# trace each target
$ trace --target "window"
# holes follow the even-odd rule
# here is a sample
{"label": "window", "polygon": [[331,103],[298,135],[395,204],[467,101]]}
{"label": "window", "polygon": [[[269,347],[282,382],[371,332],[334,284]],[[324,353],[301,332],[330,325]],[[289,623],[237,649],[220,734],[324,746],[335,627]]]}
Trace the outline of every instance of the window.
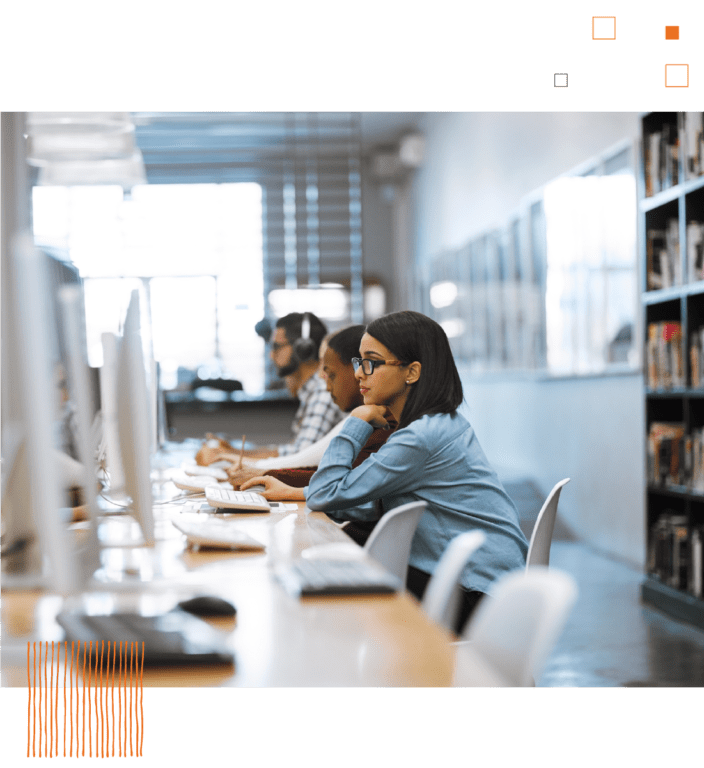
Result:
{"label": "window", "polygon": [[[268,297],[271,291],[312,288],[331,283],[342,285],[348,295],[344,322],[363,322],[364,296],[362,277],[361,206],[361,126],[359,113],[341,112],[315,113],[308,112],[160,113],[133,113],[136,129],[136,141],[142,153],[149,182],[155,184],[170,184],[195,181],[256,182],[262,186],[264,296]],[[266,312],[272,320],[275,312],[266,305]]]}
{"label": "window", "polygon": [[473,371],[512,369],[547,369],[554,374],[583,374],[635,369],[639,363],[634,331],[637,306],[636,245],[636,192],[631,145],[607,154],[578,175],[560,177],[523,202],[520,212],[504,227],[481,234],[459,250],[440,254],[430,264],[429,274],[425,276],[431,314],[446,329],[455,355]]}
{"label": "window", "polygon": [[199,372],[206,378],[220,376],[239,379],[247,392],[257,393],[264,389],[264,345],[253,329],[264,313],[262,238],[262,192],[258,183],[233,184],[163,184],[135,186],[127,200],[119,187],[34,187],[33,194],[34,231],[36,242],[62,248],[78,268],[84,281],[89,364],[102,365],[101,334],[106,331],[118,332],[132,288],[142,291],[146,335],[162,371],[162,385],[169,389],[177,384],[179,368]]}
{"label": "window", "polygon": [[[186,367],[198,365],[204,374],[230,376],[241,380],[247,392],[256,393],[277,379],[261,339],[253,333],[255,324],[265,315],[273,322],[298,288],[312,290],[310,306],[333,329],[350,322],[363,322],[365,310],[379,312],[380,287],[363,285],[361,229],[361,130],[359,113],[162,113],[137,112],[130,114],[149,185],[135,185],[126,200],[119,186],[35,187],[34,194],[35,237],[39,243],[60,246],[80,268],[93,314],[87,319],[90,364],[101,364],[100,332],[116,329],[125,291],[138,280],[152,322],[154,353],[161,364],[164,386],[172,386]],[[183,344],[175,344],[168,337],[177,326],[186,336]]]}
{"label": "window", "polygon": [[609,159],[608,164],[594,168],[584,175],[560,178],[545,187],[544,196],[547,276],[546,281],[547,358],[549,370],[555,373],[594,373],[623,366],[634,367],[637,363],[634,333],[637,304],[636,255],[636,186],[628,151]]}

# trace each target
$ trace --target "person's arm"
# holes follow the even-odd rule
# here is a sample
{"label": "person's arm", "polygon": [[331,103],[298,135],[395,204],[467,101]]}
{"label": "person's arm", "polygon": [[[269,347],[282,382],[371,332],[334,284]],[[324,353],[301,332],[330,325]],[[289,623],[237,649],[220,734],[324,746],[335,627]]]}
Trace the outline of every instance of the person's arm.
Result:
{"label": "person's arm", "polygon": [[352,466],[356,467],[374,453],[376,453],[386,442],[392,433],[397,429],[398,425],[396,421],[392,419],[389,413],[387,417],[389,429],[383,428],[375,428],[373,432],[355,459]]}
{"label": "person's arm", "polygon": [[277,479],[267,475],[252,478],[241,484],[240,489],[244,491],[255,485],[263,485],[266,489],[258,492],[265,498],[272,501],[305,501],[304,488],[289,486]]}
{"label": "person's arm", "polygon": [[[395,432],[383,446],[356,468],[351,468],[355,458],[369,437],[373,429],[371,424],[357,416],[353,413],[338,436],[332,441],[306,491],[307,506],[313,510],[332,511],[343,510],[366,504],[381,497],[418,488],[423,483],[423,471],[428,455],[428,450],[414,430],[409,428]],[[348,513],[350,519],[367,519],[366,511],[363,517],[356,514],[356,509]]]}
{"label": "person's arm", "polygon": [[308,485],[312,476],[318,468],[315,467],[273,470],[268,470],[262,475],[273,477],[289,486],[296,488],[301,488]]}
{"label": "person's arm", "polygon": [[321,439],[301,450],[295,453],[273,458],[267,458],[257,461],[255,465],[259,470],[296,468],[300,467],[317,466],[320,462],[324,453],[334,436],[338,434],[344,423],[344,421],[337,424],[325,435]]}
{"label": "person's arm", "polygon": [[326,435],[336,424],[342,420],[343,416],[340,410],[332,401],[328,392],[323,389],[316,389],[309,397],[306,402],[299,430],[293,442],[289,444],[278,446],[278,455],[282,457],[296,453],[314,444]]}

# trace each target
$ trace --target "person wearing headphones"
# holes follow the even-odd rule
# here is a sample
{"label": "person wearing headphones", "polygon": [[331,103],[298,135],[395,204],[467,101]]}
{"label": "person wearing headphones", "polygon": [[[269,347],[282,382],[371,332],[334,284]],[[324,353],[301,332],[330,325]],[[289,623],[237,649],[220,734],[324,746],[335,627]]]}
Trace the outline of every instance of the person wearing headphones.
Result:
{"label": "person wearing headphones", "polygon": [[[314,314],[293,312],[277,320],[271,344],[270,356],[276,366],[279,377],[286,380],[287,389],[300,400],[292,425],[293,441],[279,446],[273,450],[261,449],[245,452],[245,456],[260,458],[295,454],[317,442],[344,418],[344,414],[333,401],[326,387],[326,382],[317,375],[320,366],[319,351],[321,343],[327,332],[326,325]],[[205,444],[196,455],[197,464],[206,465],[222,459],[232,460],[234,451],[231,445],[221,440],[218,448],[210,448]]]}
{"label": "person wearing headphones", "polygon": [[332,399],[324,381],[316,375],[319,369],[319,347],[328,329],[314,313],[291,313],[277,320],[271,347],[271,357],[278,370],[278,375],[282,378],[288,377],[289,385],[300,401],[292,426],[294,441],[278,447],[276,455],[283,456],[297,452],[319,440],[343,419],[344,415]]}

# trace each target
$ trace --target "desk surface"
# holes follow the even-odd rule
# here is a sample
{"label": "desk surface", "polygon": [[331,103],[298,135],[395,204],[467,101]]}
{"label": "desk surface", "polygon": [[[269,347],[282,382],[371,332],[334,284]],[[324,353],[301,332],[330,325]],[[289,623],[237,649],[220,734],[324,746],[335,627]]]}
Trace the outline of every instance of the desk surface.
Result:
{"label": "desk surface", "polygon": [[[295,511],[230,515],[227,519],[266,546],[265,552],[190,551],[183,535],[170,523],[173,518],[196,515],[183,505],[166,504],[155,506],[155,547],[134,546],[141,537],[137,524],[127,515],[103,519],[99,533],[103,542],[102,565],[111,585],[78,597],[65,598],[46,592],[2,591],[2,687],[27,687],[27,642],[63,640],[63,631],[54,618],[61,609],[84,608],[94,613],[126,610],[155,615],[170,610],[181,600],[199,594],[218,595],[237,606],[236,618],[207,620],[224,634],[224,639],[235,655],[235,667],[210,666],[144,669],[144,687],[445,687],[453,684],[463,686],[492,686],[500,684],[470,648],[452,646],[453,637],[426,617],[417,601],[408,594],[293,599],[277,582],[272,571],[274,564],[296,558],[307,546],[351,539],[322,512],[312,512],[299,503]],[[178,492],[163,470],[192,455],[192,446],[174,447],[157,461],[155,499],[172,499]],[[82,523],[72,527],[80,538]]]}
{"label": "desk surface", "polygon": [[[136,533],[136,524],[126,515],[105,521],[101,533],[112,546],[102,552],[106,571],[123,580],[116,591],[89,594],[82,597],[84,604],[115,606],[151,613],[169,610],[177,601],[194,594],[215,594],[232,601],[238,609],[236,618],[210,621],[224,634],[235,655],[235,668],[210,667],[144,670],[144,686],[229,686],[254,687],[307,686],[447,686],[452,682],[454,652],[449,634],[426,619],[417,602],[409,594],[294,599],[273,578],[272,563],[298,556],[305,547],[329,541],[350,540],[325,514],[310,512],[301,504],[297,511],[233,515],[232,523],[267,545],[265,553],[195,552],[185,549],[185,539],[170,522],[171,518],[184,514],[183,508],[170,505],[156,508],[156,544],[154,548],[124,546]],[[54,619],[64,600],[60,596],[37,592],[2,592],[2,681],[5,686],[26,686],[26,642],[33,640],[61,640],[64,634]]]}

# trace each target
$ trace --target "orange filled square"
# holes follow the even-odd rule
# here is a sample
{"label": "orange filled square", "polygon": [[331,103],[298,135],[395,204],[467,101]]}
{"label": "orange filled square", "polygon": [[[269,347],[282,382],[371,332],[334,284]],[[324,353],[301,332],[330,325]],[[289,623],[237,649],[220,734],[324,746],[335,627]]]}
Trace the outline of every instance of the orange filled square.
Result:
{"label": "orange filled square", "polygon": [[679,26],[665,26],[665,40],[679,40]]}

